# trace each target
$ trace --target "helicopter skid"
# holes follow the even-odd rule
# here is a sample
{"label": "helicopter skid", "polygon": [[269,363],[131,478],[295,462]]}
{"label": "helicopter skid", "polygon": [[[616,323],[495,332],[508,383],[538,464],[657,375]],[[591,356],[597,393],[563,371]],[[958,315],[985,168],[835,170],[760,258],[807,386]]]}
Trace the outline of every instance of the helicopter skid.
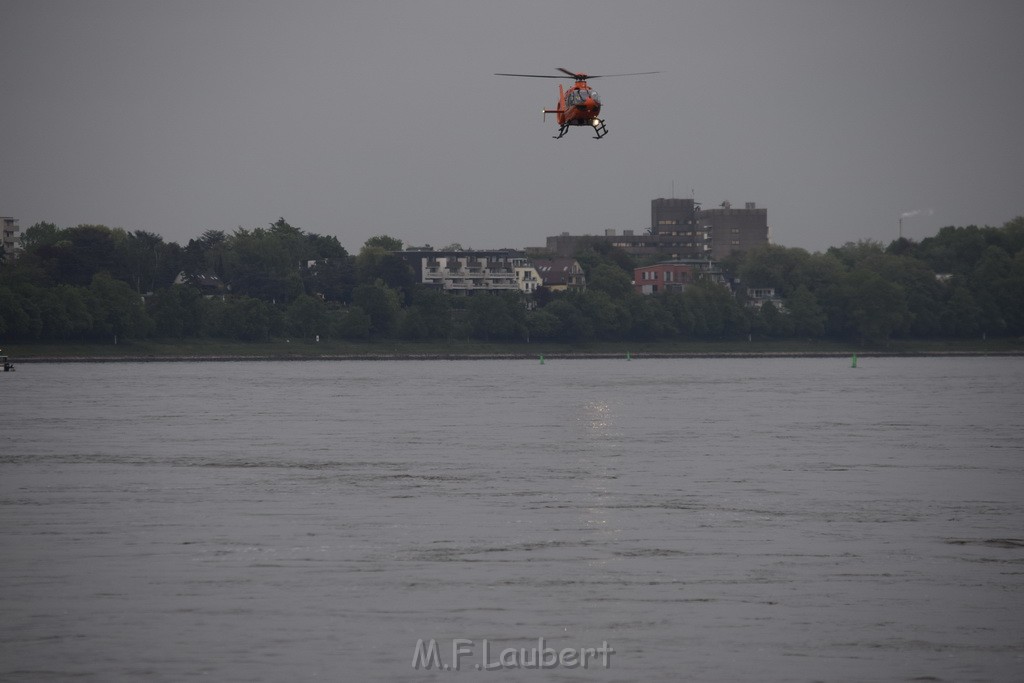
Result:
{"label": "helicopter skid", "polygon": [[567,122],[560,125],[557,135],[553,136],[554,139],[559,139],[565,136],[573,125],[579,127],[588,126],[592,126],[595,134],[593,139],[600,139],[607,135],[608,131],[604,120],[597,119],[597,126],[590,123],[578,122]]}

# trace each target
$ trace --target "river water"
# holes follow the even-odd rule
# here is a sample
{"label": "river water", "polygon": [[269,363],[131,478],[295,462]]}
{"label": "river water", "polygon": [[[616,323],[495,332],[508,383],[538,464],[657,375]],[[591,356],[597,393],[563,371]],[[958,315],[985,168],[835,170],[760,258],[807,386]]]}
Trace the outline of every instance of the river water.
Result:
{"label": "river water", "polygon": [[848,359],[622,359],[523,360],[26,364],[0,378],[0,679],[7,681],[542,681],[1007,681],[1024,679],[1024,358],[862,358],[855,369]]}

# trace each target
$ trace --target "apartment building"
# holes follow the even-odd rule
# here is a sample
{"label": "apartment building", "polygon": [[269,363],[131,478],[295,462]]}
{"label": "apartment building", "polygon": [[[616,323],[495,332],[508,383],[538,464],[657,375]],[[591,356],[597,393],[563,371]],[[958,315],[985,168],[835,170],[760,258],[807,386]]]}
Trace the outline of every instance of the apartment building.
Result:
{"label": "apartment building", "polygon": [[0,236],[4,254],[10,256],[16,256],[21,247],[19,222],[17,218],[11,217],[0,217],[0,226],[2,226],[2,233]]}

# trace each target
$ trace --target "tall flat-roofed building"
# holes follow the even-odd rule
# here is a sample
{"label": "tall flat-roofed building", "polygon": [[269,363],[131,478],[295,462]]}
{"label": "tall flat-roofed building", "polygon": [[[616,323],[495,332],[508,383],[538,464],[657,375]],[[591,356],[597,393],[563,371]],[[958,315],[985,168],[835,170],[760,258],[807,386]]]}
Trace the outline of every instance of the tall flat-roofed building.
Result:
{"label": "tall flat-roofed building", "polygon": [[695,230],[697,212],[695,203],[693,199],[659,198],[651,200],[651,234],[658,235],[677,235],[691,233]]}
{"label": "tall flat-roofed building", "polygon": [[755,202],[748,202],[743,209],[733,208],[728,201],[721,203],[720,208],[700,210],[698,218],[699,228],[708,234],[711,257],[716,260],[724,259],[734,252],[745,252],[755,247],[769,244],[769,228],[767,222],[767,209],[757,208]]}
{"label": "tall flat-roofed building", "polygon": [[683,258],[705,258],[709,256],[709,246],[705,234],[698,226],[696,206],[693,199],[669,199],[659,198],[651,201],[651,226],[647,231],[622,230],[620,234],[616,229],[606,229],[603,235],[571,235],[567,233],[547,238],[547,250],[563,257],[571,257],[579,250],[598,242],[609,244],[637,257],[678,259]]}
{"label": "tall flat-roofed building", "polygon": [[0,217],[0,228],[2,228],[2,233],[0,233],[0,238],[2,238],[2,245],[5,255],[10,256],[15,256],[17,251],[21,249],[20,236],[20,229],[18,219],[11,217]]}
{"label": "tall flat-roofed building", "polygon": [[572,257],[579,251],[598,243],[609,244],[637,257],[646,258],[720,260],[734,251],[745,251],[753,247],[768,243],[767,211],[749,202],[744,209],[734,209],[726,202],[718,209],[702,210],[692,198],[658,198],[651,200],[651,223],[647,231],[643,231],[606,229],[603,235],[572,235],[565,233],[547,238],[546,251],[562,257]]}

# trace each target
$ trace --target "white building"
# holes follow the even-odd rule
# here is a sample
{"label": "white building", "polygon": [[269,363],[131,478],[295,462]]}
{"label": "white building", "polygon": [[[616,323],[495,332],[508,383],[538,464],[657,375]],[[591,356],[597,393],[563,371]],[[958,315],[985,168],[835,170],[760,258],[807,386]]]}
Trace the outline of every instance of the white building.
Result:
{"label": "white building", "polygon": [[439,251],[418,249],[398,252],[412,267],[420,283],[447,291],[468,293],[478,291],[521,291],[519,269],[527,266],[529,260],[520,252],[509,250],[493,250],[483,251],[469,250]]}

